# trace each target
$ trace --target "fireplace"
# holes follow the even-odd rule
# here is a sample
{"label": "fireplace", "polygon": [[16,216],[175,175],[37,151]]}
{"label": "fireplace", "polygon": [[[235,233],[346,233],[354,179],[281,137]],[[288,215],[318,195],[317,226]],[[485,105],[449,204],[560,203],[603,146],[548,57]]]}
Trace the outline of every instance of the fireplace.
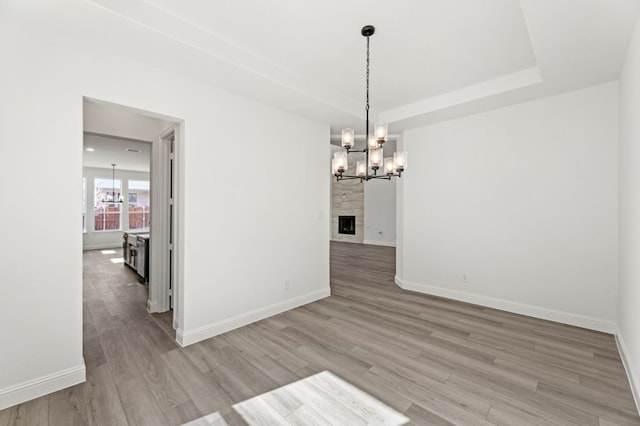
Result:
{"label": "fireplace", "polygon": [[338,227],[338,234],[356,234],[355,216],[339,216]]}

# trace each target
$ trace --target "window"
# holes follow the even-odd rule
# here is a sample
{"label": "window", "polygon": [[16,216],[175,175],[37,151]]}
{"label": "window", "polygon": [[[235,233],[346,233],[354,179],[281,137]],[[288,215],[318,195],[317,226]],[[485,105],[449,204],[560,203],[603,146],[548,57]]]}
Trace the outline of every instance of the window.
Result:
{"label": "window", "polygon": [[121,229],[121,223],[120,218],[122,199],[120,191],[120,180],[95,178],[94,218],[95,231],[112,231]]}
{"label": "window", "polygon": [[142,230],[149,228],[150,210],[150,181],[128,180],[128,187],[129,228],[129,229]]}

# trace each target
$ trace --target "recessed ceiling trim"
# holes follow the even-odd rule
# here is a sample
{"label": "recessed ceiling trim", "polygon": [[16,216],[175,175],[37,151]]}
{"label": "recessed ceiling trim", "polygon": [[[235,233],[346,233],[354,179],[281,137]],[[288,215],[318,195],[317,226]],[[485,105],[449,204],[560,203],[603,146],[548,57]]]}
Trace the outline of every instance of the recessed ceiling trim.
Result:
{"label": "recessed ceiling trim", "polygon": [[538,67],[532,67],[524,70],[450,92],[444,94],[380,113],[378,121],[392,123],[441,110],[454,106],[471,102],[480,99],[542,83],[542,78]]}
{"label": "recessed ceiling trim", "polygon": [[362,116],[361,101],[353,99],[333,89],[315,83],[306,77],[292,71],[248,49],[238,45],[214,33],[170,12],[140,0],[87,0],[88,2],[119,16],[207,55],[228,63],[246,72],[264,79],[332,107],[358,117]]}

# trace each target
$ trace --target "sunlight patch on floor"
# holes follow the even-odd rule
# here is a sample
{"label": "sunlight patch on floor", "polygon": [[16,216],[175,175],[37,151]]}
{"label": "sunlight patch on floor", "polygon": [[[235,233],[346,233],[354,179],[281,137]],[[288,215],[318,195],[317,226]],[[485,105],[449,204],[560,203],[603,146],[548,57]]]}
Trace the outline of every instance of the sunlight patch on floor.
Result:
{"label": "sunlight patch on floor", "polygon": [[101,250],[101,253],[104,254],[115,254],[116,252],[116,251],[112,249],[109,249],[105,250]]}
{"label": "sunlight patch on floor", "polygon": [[249,425],[275,425],[308,424],[340,425],[355,424],[400,425],[408,423],[408,418],[356,387],[327,371],[314,375],[234,405],[233,407]]}
{"label": "sunlight patch on floor", "polygon": [[120,257],[122,258],[112,258],[109,260],[113,263],[124,263],[124,258]]}
{"label": "sunlight patch on floor", "polygon": [[223,418],[217,411],[208,415],[187,423],[186,423],[181,426],[228,426],[228,425]]}
{"label": "sunlight patch on floor", "polygon": [[[409,422],[408,418],[365,392],[341,379],[327,370],[273,390],[234,405],[234,409],[250,426],[267,426],[308,424],[313,425],[352,425],[359,424],[399,426]],[[226,426],[227,424],[217,411],[209,415],[184,424],[183,426]]]}

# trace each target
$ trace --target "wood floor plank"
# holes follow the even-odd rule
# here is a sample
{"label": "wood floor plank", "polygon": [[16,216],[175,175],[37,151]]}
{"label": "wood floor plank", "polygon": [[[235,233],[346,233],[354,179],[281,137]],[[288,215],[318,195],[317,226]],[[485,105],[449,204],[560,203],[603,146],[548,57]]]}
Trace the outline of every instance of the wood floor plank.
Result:
{"label": "wood floor plank", "polygon": [[39,426],[48,424],[49,396],[47,396],[32,400],[18,405],[8,410],[8,425],[17,426]]}
{"label": "wood floor plank", "polygon": [[482,413],[473,412],[460,401],[452,401],[438,394],[398,376],[391,372],[378,367],[374,367],[365,375],[382,387],[390,388],[402,395],[414,403],[452,423],[462,424],[490,425],[485,419],[490,406],[487,406],[486,411]]}
{"label": "wood floor plank", "polygon": [[189,401],[189,397],[181,385],[167,366],[162,359],[158,357],[142,361],[141,371],[146,383],[154,397],[157,404],[163,409],[168,409],[180,405]]}
{"label": "wood floor plank", "polygon": [[566,425],[566,423],[553,421],[546,417],[540,417],[525,411],[496,406],[492,406],[487,416],[487,420],[496,425],[503,426],[511,426],[515,425],[528,426],[536,426],[541,424],[557,426],[561,426]]}
{"label": "wood floor plank", "polygon": [[181,425],[185,423],[191,422],[204,416],[210,413],[202,413],[191,400],[189,400],[181,404],[171,407],[166,407],[162,408],[162,411],[167,423],[174,425]]}
{"label": "wood floor plank", "polygon": [[3,410],[0,410],[0,426],[8,426],[11,413],[11,409],[7,409]]}
{"label": "wood floor plank", "polygon": [[85,391],[86,387],[85,384],[79,384],[56,392],[49,395],[49,401],[48,424],[55,425],[59,425],[80,426],[88,424],[88,418],[86,396]]}
{"label": "wood floor plank", "polygon": [[154,350],[155,346],[150,341],[144,332],[132,321],[127,328],[121,331],[121,335],[125,344],[133,358],[139,371],[144,379],[156,402],[163,409],[168,409],[181,404],[189,400],[188,396],[161,358],[161,354]]}
{"label": "wood floor plank", "polygon": [[98,335],[83,339],[83,350],[86,368],[93,368],[107,363],[107,359],[100,340]]}
{"label": "wood floor plank", "polygon": [[157,353],[164,353],[175,349],[179,347],[175,340],[175,337],[171,337],[162,329],[157,326],[155,321],[151,319],[148,313],[144,312],[138,312],[136,318],[136,323],[152,344]]}
{"label": "wood floor plank", "polygon": [[178,382],[186,392],[190,399],[202,413],[208,413],[219,411],[224,415],[228,412],[233,401],[229,396],[219,385],[210,374],[201,374],[181,349],[170,351],[160,355]]}
{"label": "wood floor plank", "polygon": [[228,426],[247,426],[247,424],[244,420],[235,410],[232,409],[223,415],[224,422],[225,421]]}
{"label": "wood floor plank", "polygon": [[408,422],[407,418],[397,411],[383,404],[366,393],[349,383],[348,383],[327,371],[322,373],[312,376],[304,380],[304,383],[311,387],[314,387],[318,394],[322,393],[330,398],[334,401],[334,405],[344,406],[365,420],[366,424],[393,425],[400,425]]}
{"label": "wood floor plank", "polygon": [[182,350],[199,372],[204,373],[212,371],[212,369],[217,367],[218,363],[215,359],[215,355],[219,349],[207,347],[202,341],[182,349]]}
{"label": "wood floor plank", "polygon": [[596,378],[586,374],[579,374],[579,383],[580,383],[592,389],[615,394],[619,397],[628,400],[633,400],[633,395],[628,392],[630,386],[629,382],[625,377],[624,379],[607,377],[600,376]]}
{"label": "wood floor plank", "polygon": [[[148,290],[132,269],[109,261],[122,253],[85,252],[83,268],[83,343],[88,382],[0,411],[0,426],[27,424],[136,424],[152,419],[154,423],[181,424],[218,412],[230,426],[247,424],[231,406],[259,395],[278,395],[276,390],[327,370],[411,419],[411,424],[447,425],[466,424],[640,425],[640,420],[613,335],[399,289],[395,284],[395,252],[393,248],[331,242],[331,296],[182,349],[176,344],[171,312],[151,315],[146,310]],[[334,424],[325,417],[334,407],[314,408],[271,398],[267,403],[291,423]],[[343,407],[349,403],[337,398],[332,404]]]}
{"label": "wood floor plank", "polygon": [[276,383],[281,384],[285,384],[290,383],[298,379],[298,376],[285,367],[275,359],[268,355],[264,355],[254,359],[252,362],[257,368],[269,377]]}
{"label": "wood floor plank", "polygon": [[573,409],[568,405],[558,400],[541,395],[533,391],[524,391],[508,383],[495,379],[465,371],[452,374],[447,383],[458,389],[464,389],[475,394],[493,405],[504,407],[513,407],[524,412],[534,411],[544,418],[556,419],[561,423],[585,425],[597,425],[597,416],[579,409]]}
{"label": "wood floor plank", "polygon": [[299,408],[287,416],[286,420],[289,424],[299,426],[332,426],[333,424],[330,420],[309,406],[304,405]]}
{"label": "wood floor plank", "polygon": [[167,424],[160,408],[157,404],[143,377],[138,376],[134,378],[126,380],[116,384],[116,388],[119,395],[123,409],[129,425],[152,426],[162,426]]}
{"label": "wood floor plank", "polygon": [[140,372],[133,357],[125,343],[119,330],[111,330],[100,335],[100,342],[105,353],[114,383],[118,384],[123,381],[131,379],[139,376]]}
{"label": "wood floor plank", "polygon": [[283,425],[287,423],[287,420],[279,414],[277,410],[268,403],[264,399],[256,397],[243,402],[239,404],[234,405],[234,409],[241,415],[248,424],[253,425]]}
{"label": "wood floor plank", "polygon": [[282,342],[274,342],[268,338],[272,336],[265,336],[258,331],[249,327],[245,327],[236,331],[247,339],[251,340],[265,350],[274,355],[274,358],[282,361],[283,365],[288,366],[294,371],[304,368],[310,364],[292,351],[293,348],[289,347],[283,346]]}
{"label": "wood floor plank", "polygon": [[640,424],[638,420],[638,413],[628,409],[623,409],[607,405],[611,400],[609,399],[602,401],[592,398],[586,398],[581,395],[564,390],[552,385],[541,383],[537,392],[541,395],[560,401],[570,406],[592,414],[598,417],[604,417],[623,424],[628,424],[631,422],[636,422],[636,424]]}
{"label": "wood floor plank", "polygon": [[266,375],[261,373],[251,362],[242,358],[238,352],[229,347],[220,350],[219,354],[221,362],[210,374],[230,398],[235,401],[244,400],[277,387],[277,383]]}
{"label": "wood floor plank", "polygon": [[87,371],[86,393],[87,411],[87,415],[90,424],[103,425],[127,425],[128,423],[113,381],[108,364],[104,364]]}
{"label": "wood floor plank", "polygon": [[406,416],[411,419],[411,424],[414,425],[437,426],[453,426],[454,424],[431,412],[420,406],[412,403],[408,410],[404,411]]}

